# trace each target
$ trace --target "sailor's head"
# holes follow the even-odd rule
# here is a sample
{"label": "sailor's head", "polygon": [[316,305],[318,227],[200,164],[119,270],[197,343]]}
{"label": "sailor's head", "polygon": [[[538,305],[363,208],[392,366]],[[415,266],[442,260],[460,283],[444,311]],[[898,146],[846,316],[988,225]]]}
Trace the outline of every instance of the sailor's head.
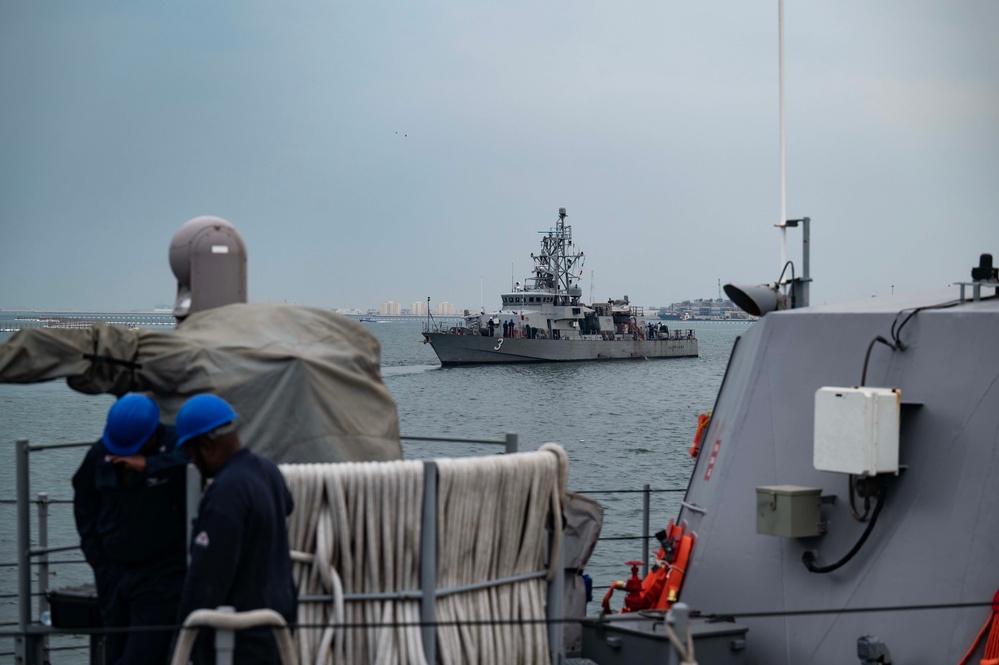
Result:
{"label": "sailor's head", "polygon": [[159,409],[155,402],[147,396],[136,394],[128,394],[121,397],[109,410],[102,440],[104,447],[114,455],[125,457],[135,455],[156,445],[160,414]]}
{"label": "sailor's head", "polygon": [[233,452],[239,449],[241,445],[235,431],[234,422],[238,416],[228,402],[217,396],[209,394],[203,394],[190,398],[181,408],[176,419],[177,447],[183,448],[204,477],[213,477]]}

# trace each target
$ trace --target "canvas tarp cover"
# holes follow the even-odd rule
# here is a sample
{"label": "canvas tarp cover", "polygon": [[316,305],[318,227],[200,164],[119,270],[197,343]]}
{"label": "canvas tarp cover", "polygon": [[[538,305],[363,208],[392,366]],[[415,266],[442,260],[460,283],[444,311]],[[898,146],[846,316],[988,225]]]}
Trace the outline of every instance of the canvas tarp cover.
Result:
{"label": "canvas tarp cover", "polygon": [[[565,566],[565,617],[582,619],[586,617],[587,593],[582,573],[596,545],[602,528],[604,514],[603,507],[596,501],[582,494],[568,491],[563,499],[563,514],[565,521],[563,536],[563,558]],[[568,657],[580,655],[582,648],[582,624],[575,622],[568,622],[563,627],[564,644]]]}
{"label": "canvas tarp cover", "polygon": [[381,380],[379,342],[360,324],[324,310],[279,304],[236,304],[195,313],[173,331],[136,330],[101,323],[85,329],[25,328],[0,347],[0,383],[31,383],[65,377],[72,388],[88,394],[146,392],[160,404],[163,422],[172,424],[182,403],[195,394],[212,393],[227,399],[239,415],[237,432],[245,445],[259,453],[284,463],[386,460],[402,458],[396,404]]}

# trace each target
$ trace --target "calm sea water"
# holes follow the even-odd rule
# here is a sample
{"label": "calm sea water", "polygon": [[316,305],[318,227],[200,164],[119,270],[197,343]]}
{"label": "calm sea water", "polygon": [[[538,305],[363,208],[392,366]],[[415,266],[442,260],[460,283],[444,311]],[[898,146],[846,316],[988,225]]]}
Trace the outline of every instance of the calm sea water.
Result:
{"label": "calm sea water", "polygon": [[[422,343],[419,320],[399,319],[363,324],[381,342],[383,380],[397,403],[402,435],[483,438],[501,438],[505,432],[518,433],[521,450],[533,450],[548,440],[563,444],[570,458],[570,490],[600,492],[593,495],[605,508],[604,536],[640,536],[642,499],[640,493],[605,494],[609,490],[636,490],[648,483],[654,489],[685,488],[692,463],[688,453],[698,414],[712,408],[735,339],[747,329],[747,323],[691,323],[699,340],[700,357],[687,359],[441,368],[431,347]],[[27,437],[34,445],[96,440],[113,397],[74,393],[61,380],[42,384],[0,386],[0,501],[14,499],[14,440]],[[83,457],[84,447],[32,454],[31,461],[31,493],[48,492],[52,499],[72,499],[70,479]],[[641,558],[641,541],[600,542],[587,569],[597,586],[628,577],[624,560]],[[491,453],[489,448],[460,444],[404,442],[404,456],[414,458]],[[70,504],[55,504],[50,511],[50,547],[77,543]],[[14,505],[0,502],[0,565],[14,562],[16,541]],[[0,625],[16,622],[17,598],[3,597],[16,593],[16,568],[0,566]],[[652,496],[652,531],[658,530],[677,514],[681,493],[659,493]],[[90,581],[87,566],[73,563],[55,567],[49,584],[55,588]],[[55,662],[70,663],[85,662],[84,654],[60,653]],[[12,652],[12,639],[0,639],[0,654]],[[80,560],[78,552],[52,556],[57,560]],[[0,329],[15,315],[0,311]],[[82,639],[64,638],[59,645],[83,644]],[[0,332],[0,343],[12,335]]]}

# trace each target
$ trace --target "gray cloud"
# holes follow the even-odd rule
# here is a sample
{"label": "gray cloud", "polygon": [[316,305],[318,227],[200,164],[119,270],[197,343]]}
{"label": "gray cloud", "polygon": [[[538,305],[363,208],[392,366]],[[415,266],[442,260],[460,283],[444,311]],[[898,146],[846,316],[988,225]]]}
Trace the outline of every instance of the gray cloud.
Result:
{"label": "gray cloud", "polygon": [[[587,254],[583,286],[588,295],[591,269],[597,298],[627,294],[642,305],[715,295],[718,281],[773,281],[779,271],[778,235],[772,226],[779,218],[776,3],[507,3],[491,6],[462,3],[353,5],[183,2],[153,7],[12,0],[0,5],[0,172],[5,191],[0,198],[0,307],[145,308],[171,301],[174,287],[166,260],[168,240],[183,221],[201,214],[221,215],[238,226],[250,249],[250,299],[365,308],[383,301],[443,300],[477,307],[481,283],[487,304],[528,269],[539,231],[553,223],[558,206],[567,206],[576,239]],[[940,286],[965,277],[981,251],[999,252],[999,72],[999,5],[991,2],[787,3],[788,214],[813,217],[813,302]],[[791,232],[789,255],[796,259],[801,241]]]}

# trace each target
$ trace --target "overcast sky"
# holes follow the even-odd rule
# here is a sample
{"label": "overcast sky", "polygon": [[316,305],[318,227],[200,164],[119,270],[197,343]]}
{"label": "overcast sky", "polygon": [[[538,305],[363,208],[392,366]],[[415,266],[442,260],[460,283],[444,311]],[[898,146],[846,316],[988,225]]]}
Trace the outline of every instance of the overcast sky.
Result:
{"label": "overcast sky", "polygon": [[[236,225],[248,246],[250,299],[336,307],[376,307],[379,302],[448,301],[462,307],[497,306],[499,293],[528,273],[541,236],[566,206],[576,243],[586,252],[582,293],[601,299],[626,295],[643,306],[717,295],[718,284],[776,281],[780,270],[780,216],[777,0],[490,2],[180,1],[164,2],[3,0],[0,17],[0,308],[141,309],[172,304],[176,286],[166,258],[170,239],[184,220],[210,213]],[[968,278],[980,252],[999,254],[999,4],[995,0],[786,0],[787,213],[812,218],[813,304],[937,287]],[[800,265],[800,234],[790,231],[787,254]]]}

